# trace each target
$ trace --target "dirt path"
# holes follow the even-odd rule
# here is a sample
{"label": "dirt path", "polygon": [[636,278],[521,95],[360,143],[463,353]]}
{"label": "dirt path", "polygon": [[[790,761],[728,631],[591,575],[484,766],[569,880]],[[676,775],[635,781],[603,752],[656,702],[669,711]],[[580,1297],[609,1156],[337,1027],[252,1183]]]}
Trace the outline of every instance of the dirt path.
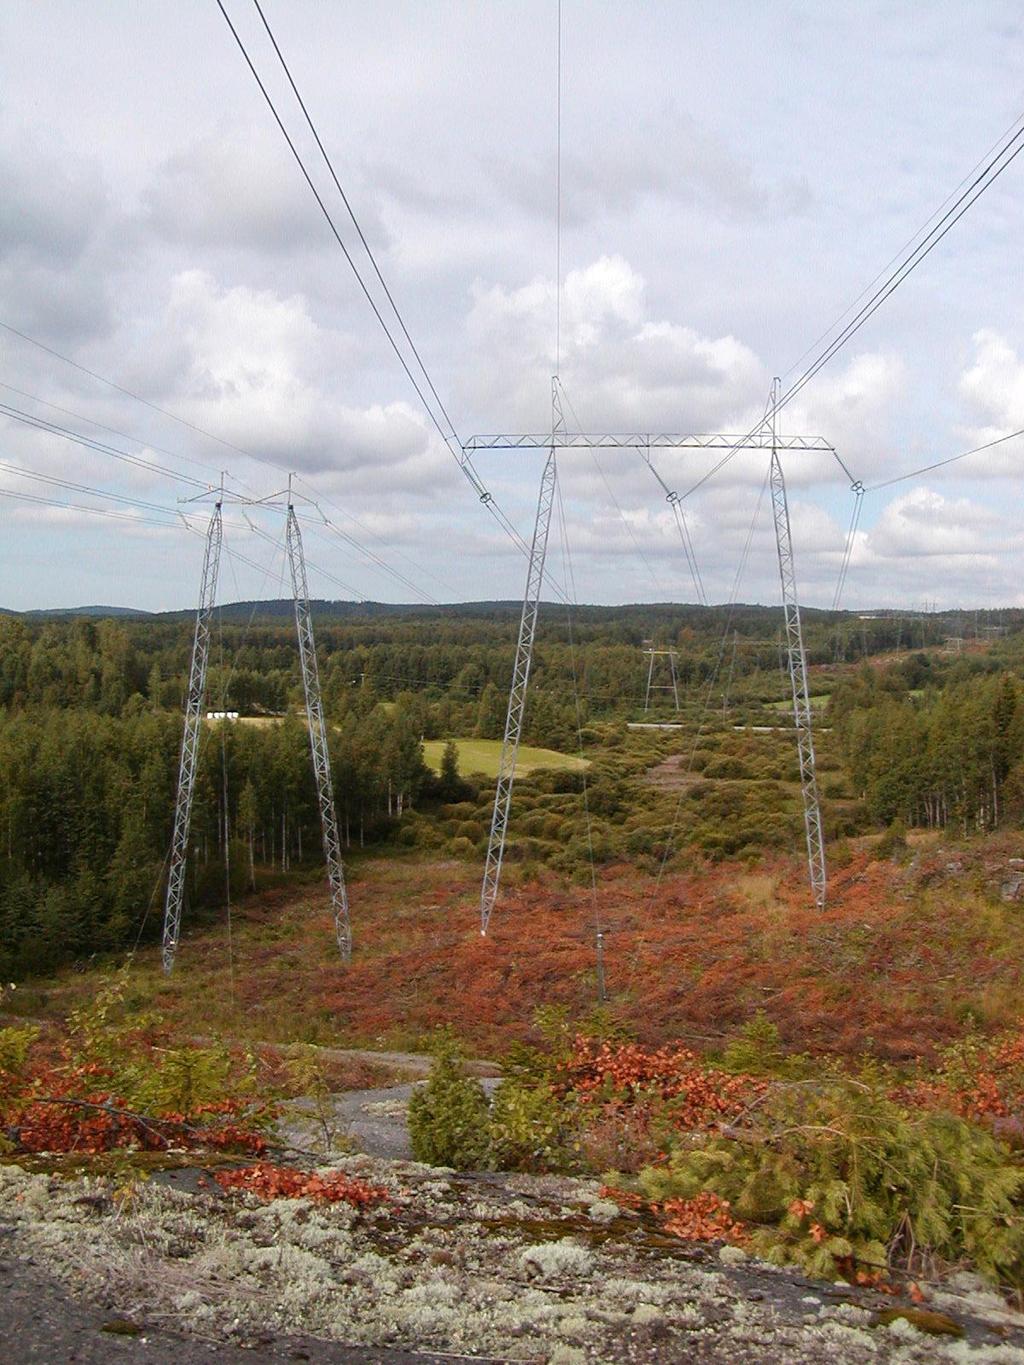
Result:
{"label": "dirt path", "polygon": [[[381,1051],[370,1049],[340,1049],[318,1046],[315,1051],[327,1061],[368,1063],[401,1072],[406,1072],[425,1077],[428,1073],[433,1061],[433,1054],[395,1051]],[[501,1064],[485,1059],[468,1059],[463,1062],[463,1068],[466,1074],[483,1078],[501,1076]],[[290,1049],[285,1045],[277,1045],[282,1053],[288,1053]]]}
{"label": "dirt path", "polygon": [[[412,1154],[407,1122],[407,1104],[417,1086],[416,1082],[391,1087],[341,1092],[330,1097],[327,1127],[343,1137],[352,1150],[375,1157],[393,1160],[411,1160]],[[290,1108],[289,1116],[281,1128],[282,1137],[298,1149],[327,1152],[324,1145],[324,1124],[311,1101],[299,1101]],[[498,1085],[498,1078],[485,1076],[480,1079],[483,1087],[489,1094]]]}

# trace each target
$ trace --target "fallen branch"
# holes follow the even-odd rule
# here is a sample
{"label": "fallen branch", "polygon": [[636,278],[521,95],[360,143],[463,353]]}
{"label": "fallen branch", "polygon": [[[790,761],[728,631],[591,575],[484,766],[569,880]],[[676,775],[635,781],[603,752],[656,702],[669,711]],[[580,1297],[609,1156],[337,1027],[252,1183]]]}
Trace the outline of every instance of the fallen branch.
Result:
{"label": "fallen branch", "polygon": [[[52,1105],[104,1112],[137,1124],[168,1148],[172,1147],[174,1140],[156,1126],[172,1127],[201,1141],[215,1126],[198,1127],[183,1120],[144,1115],[112,1103],[65,1097],[47,1096],[34,1096],[19,1100],[19,1104],[26,1106],[41,1106]],[[260,1139],[267,1150],[283,1153],[291,1152],[301,1156],[318,1159],[320,1154],[288,1144],[277,1143],[260,1135]]]}

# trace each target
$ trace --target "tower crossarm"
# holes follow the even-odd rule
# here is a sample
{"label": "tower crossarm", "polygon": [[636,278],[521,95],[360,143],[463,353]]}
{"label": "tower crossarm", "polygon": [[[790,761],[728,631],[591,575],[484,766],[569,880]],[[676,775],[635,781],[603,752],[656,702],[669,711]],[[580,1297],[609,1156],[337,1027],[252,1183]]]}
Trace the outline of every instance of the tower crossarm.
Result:
{"label": "tower crossarm", "polygon": [[[555,434],[554,443],[557,449],[695,449],[718,450],[746,449],[769,450],[773,449],[773,433],[767,428],[755,432],[743,434],[713,433],[585,433],[559,432]],[[542,433],[475,435],[470,437],[463,448],[467,452],[485,450],[514,449],[529,450],[550,449],[552,445],[552,432]],[[777,435],[774,440],[774,448],[835,454],[835,447],[822,437]]]}

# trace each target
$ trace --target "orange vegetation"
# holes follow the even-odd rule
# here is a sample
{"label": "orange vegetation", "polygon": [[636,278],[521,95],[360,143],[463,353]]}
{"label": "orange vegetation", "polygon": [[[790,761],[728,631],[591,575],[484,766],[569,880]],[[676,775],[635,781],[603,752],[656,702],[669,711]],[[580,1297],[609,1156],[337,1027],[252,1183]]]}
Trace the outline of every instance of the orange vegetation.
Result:
{"label": "orange vegetation", "polygon": [[267,1201],[284,1198],[306,1198],[322,1203],[345,1202],[357,1208],[371,1207],[388,1199],[387,1189],[346,1175],[342,1172],[312,1173],[268,1163],[259,1163],[248,1167],[214,1172],[214,1178],[221,1188],[248,1191]]}
{"label": "orange vegetation", "polygon": [[[795,858],[766,859],[756,867],[713,863],[655,881],[623,866],[606,869],[597,882],[597,911],[603,925],[609,1010],[646,1046],[682,1039],[702,1050],[719,1046],[762,1009],[778,1027],[783,1047],[849,1055],[865,1052],[896,1060],[933,1055],[975,1020],[984,1031],[1008,1027],[1019,1013],[1019,981],[1024,968],[1024,908],[1000,904],[967,869],[955,879],[943,871],[950,854],[935,850],[931,865],[916,867],[874,861],[862,850],[831,877],[829,906],[822,914],[810,904],[803,865]],[[230,1037],[419,1049],[437,1025],[451,1024],[478,1055],[501,1055],[511,1040],[536,1040],[532,1022],[539,1006],[563,1005],[578,1019],[596,1004],[594,905],[588,888],[517,880],[513,864],[485,939],[478,933],[478,868],[465,862],[370,858],[353,866],[351,897],[355,952],[350,966],[340,964],[319,885],[256,896],[234,911],[233,972],[229,972],[229,938],[222,923],[187,932],[171,980],[158,973],[155,949],[136,959],[147,997],[170,1020]],[[88,988],[82,977],[68,972],[47,996],[46,1009],[62,1010]]]}

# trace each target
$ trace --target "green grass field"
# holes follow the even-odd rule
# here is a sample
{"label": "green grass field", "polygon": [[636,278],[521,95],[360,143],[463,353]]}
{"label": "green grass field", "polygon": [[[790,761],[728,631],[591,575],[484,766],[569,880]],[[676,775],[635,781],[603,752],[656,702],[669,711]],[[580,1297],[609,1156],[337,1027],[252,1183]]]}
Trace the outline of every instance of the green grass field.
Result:
{"label": "green grass field", "polygon": [[[459,753],[459,770],[465,776],[476,772],[493,779],[497,776],[502,745],[501,741],[470,738],[455,738]],[[518,752],[517,773],[521,776],[538,769],[562,769],[579,770],[589,766],[589,762],[576,756],[563,754],[553,750],[525,745],[521,745]],[[423,743],[425,761],[435,772],[439,772],[446,740],[432,740]]]}
{"label": "green grass field", "polygon": [[[809,703],[813,709],[821,709],[829,702],[829,694],[817,694],[809,697]],[[788,698],[782,700],[765,703],[767,708],[775,710],[791,710],[793,705],[792,700]]]}

